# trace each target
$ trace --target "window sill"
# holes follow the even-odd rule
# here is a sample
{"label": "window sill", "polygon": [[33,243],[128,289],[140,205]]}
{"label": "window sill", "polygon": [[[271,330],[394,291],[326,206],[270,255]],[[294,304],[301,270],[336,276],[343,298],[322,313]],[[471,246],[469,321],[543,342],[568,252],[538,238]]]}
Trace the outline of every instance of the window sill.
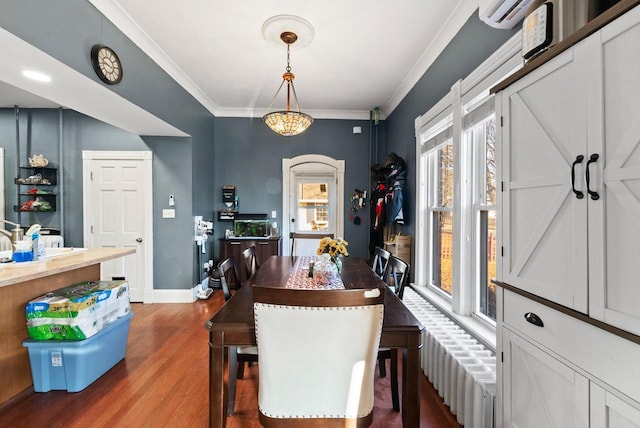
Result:
{"label": "window sill", "polygon": [[494,352],[496,352],[496,332],[495,327],[486,324],[470,316],[465,316],[453,313],[450,307],[450,302],[441,296],[425,287],[417,286],[412,286],[413,290],[420,295],[459,325],[466,330]]}

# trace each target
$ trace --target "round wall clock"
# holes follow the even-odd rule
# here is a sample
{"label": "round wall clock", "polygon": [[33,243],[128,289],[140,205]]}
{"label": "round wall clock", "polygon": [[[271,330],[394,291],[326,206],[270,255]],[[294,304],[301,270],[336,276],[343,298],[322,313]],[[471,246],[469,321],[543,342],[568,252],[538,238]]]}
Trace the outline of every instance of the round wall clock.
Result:
{"label": "round wall clock", "polygon": [[122,65],[116,53],[109,47],[102,45],[94,45],[91,50],[91,60],[94,70],[98,76],[104,83],[112,85],[119,83],[122,79]]}

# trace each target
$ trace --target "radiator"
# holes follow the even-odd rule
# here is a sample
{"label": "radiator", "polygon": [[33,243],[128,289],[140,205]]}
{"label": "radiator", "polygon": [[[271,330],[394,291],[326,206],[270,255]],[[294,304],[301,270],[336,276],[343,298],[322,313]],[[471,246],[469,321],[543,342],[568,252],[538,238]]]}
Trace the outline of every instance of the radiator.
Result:
{"label": "radiator", "polygon": [[439,310],[410,288],[405,288],[403,301],[408,308],[425,327],[423,335],[422,368],[425,374],[456,418],[458,422],[468,428],[494,428],[496,384],[496,359],[494,353]]}

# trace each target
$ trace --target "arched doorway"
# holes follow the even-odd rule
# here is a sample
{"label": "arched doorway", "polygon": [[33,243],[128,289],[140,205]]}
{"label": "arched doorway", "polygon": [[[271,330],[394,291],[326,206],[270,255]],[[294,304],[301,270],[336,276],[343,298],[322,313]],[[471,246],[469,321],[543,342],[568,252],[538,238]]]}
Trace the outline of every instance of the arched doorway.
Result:
{"label": "arched doorway", "polygon": [[[321,238],[324,234],[332,233],[337,237],[342,237],[344,232],[344,179],[345,161],[322,155],[312,154],[283,159],[283,224],[282,229],[283,243],[283,254],[290,255],[290,244],[289,232],[317,233]],[[302,253],[311,253],[317,243],[310,242],[307,249],[302,249]]]}

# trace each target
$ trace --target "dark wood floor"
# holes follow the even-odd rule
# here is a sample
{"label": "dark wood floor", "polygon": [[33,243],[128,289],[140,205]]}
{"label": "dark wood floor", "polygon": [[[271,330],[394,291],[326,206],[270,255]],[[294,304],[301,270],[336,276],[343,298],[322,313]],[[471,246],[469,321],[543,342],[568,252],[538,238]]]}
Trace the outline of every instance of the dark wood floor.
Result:
{"label": "dark wood floor", "polygon": [[[208,423],[208,333],[203,326],[223,302],[221,291],[216,291],[210,299],[189,304],[156,304],[150,305],[134,304],[126,358],[81,392],[52,391],[45,393],[36,393],[30,388],[0,406],[0,428],[48,427],[206,427]],[[245,372],[245,379],[239,380],[235,416],[228,418],[228,428],[251,428],[260,426],[257,417],[257,365]],[[420,428],[460,428],[427,380],[423,378],[421,384],[422,391]],[[373,427],[386,428],[401,426],[400,414],[391,409],[388,380],[377,378],[376,383],[376,397]]]}

